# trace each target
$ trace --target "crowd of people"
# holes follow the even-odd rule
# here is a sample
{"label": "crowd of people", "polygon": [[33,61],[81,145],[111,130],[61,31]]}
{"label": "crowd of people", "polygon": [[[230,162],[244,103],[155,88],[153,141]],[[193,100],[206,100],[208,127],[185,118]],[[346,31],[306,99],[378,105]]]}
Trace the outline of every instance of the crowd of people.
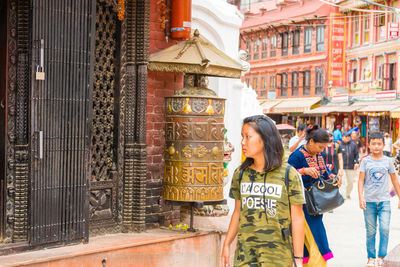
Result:
{"label": "crowd of people", "polygon": [[[365,223],[367,243],[367,266],[382,266],[383,260],[387,253],[390,217],[390,202],[389,179],[399,197],[400,188],[393,162],[386,152],[391,153],[393,148],[400,150],[400,141],[388,145],[388,134],[370,133],[368,141],[369,153],[360,159],[360,156],[367,152],[359,137],[358,131],[342,132],[338,126],[333,133],[316,125],[310,125],[298,124],[296,135],[290,139],[288,147],[290,154],[285,163],[285,153],[279,133],[273,121],[268,116],[258,115],[244,119],[242,129],[242,151],[246,159],[236,170],[233,177],[229,196],[235,200],[235,207],[223,247],[222,256],[222,266],[229,266],[229,246],[237,235],[237,243],[234,260],[234,266],[326,266],[328,260],[334,257],[329,245],[323,221],[323,214],[310,215],[305,207],[305,193],[317,180],[335,180],[343,197],[350,200],[354,182],[359,169],[358,188],[359,206],[363,210]],[[379,222],[379,248],[377,253],[375,244],[378,220]]]}

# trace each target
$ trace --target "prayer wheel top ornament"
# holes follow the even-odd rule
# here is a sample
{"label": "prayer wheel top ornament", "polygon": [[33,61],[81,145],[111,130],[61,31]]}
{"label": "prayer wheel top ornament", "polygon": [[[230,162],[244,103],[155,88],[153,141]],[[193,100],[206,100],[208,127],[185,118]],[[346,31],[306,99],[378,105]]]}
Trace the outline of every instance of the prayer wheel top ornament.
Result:
{"label": "prayer wheel top ornament", "polygon": [[174,96],[166,98],[166,129],[165,166],[163,196],[166,200],[186,202],[210,202],[223,200],[224,150],[224,122],[225,100],[216,96],[214,91],[207,88],[208,81],[207,76],[212,76],[236,78],[240,78],[242,68],[241,64],[228,56],[200,37],[198,30],[196,30],[193,37],[189,40],[182,42],[150,56],[149,70],[184,72],[185,76],[183,88],[175,92]]}

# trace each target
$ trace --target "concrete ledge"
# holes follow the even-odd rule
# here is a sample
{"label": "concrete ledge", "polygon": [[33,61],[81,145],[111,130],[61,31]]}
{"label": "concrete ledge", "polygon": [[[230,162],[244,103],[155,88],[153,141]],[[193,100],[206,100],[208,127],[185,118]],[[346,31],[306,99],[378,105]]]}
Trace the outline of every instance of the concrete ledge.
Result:
{"label": "concrete ledge", "polygon": [[223,234],[217,231],[205,232],[187,233],[156,229],[143,233],[117,234],[91,238],[88,244],[82,244],[74,245],[10,255],[0,257],[0,266],[35,266],[39,267],[58,266],[108,266],[123,266],[148,267],[155,266],[159,267],[168,266],[219,266],[220,258],[220,250]]}
{"label": "concrete ledge", "polygon": [[384,262],[383,266],[386,267],[400,267],[400,244],[388,253],[384,260]]}

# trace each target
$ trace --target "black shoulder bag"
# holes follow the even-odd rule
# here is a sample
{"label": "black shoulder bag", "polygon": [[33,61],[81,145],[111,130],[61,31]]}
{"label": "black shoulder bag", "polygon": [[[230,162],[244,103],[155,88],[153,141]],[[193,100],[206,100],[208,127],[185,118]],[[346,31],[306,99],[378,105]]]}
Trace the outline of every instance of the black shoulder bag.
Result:
{"label": "black shoulder bag", "polygon": [[[316,216],[332,210],[340,206],[344,203],[344,199],[339,192],[337,176],[336,178],[326,180],[320,175],[317,181],[312,184],[310,188],[305,189],[306,207],[307,212],[312,216]],[[317,156],[317,166],[318,164],[318,154]]]}

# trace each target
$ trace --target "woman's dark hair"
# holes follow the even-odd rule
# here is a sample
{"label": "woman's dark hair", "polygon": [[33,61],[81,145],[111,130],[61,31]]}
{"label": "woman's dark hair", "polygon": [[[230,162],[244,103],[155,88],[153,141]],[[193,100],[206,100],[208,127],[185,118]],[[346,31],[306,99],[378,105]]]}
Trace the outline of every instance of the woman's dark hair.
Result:
{"label": "woman's dark hair", "polygon": [[371,133],[369,136],[368,141],[370,144],[371,140],[376,139],[380,139],[384,142],[382,143],[385,144],[385,140],[383,135],[381,134],[383,133],[377,132],[373,132],[375,133]]}
{"label": "woman's dark hair", "polygon": [[[262,115],[257,115],[248,117],[243,120],[243,125],[248,124],[259,134],[264,144],[265,170],[270,170],[274,168],[282,165],[283,159],[283,147],[280,135],[273,121],[269,117]],[[242,163],[240,168],[244,169],[253,164],[255,159],[251,158],[246,158],[246,160]]]}
{"label": "woman's dark hair", "polygon": [[317,143],[329,143],[329,134],[326,130],[321,128],[317,125],[312,125],[314,126],[310,126],[306,131],[306,141],[308,142],[312,139]]}
{"label": "woman's dark hair", "polygon": [[306,124],[300,123],[297,128],[297,131],[304,131],[306,127]]}

